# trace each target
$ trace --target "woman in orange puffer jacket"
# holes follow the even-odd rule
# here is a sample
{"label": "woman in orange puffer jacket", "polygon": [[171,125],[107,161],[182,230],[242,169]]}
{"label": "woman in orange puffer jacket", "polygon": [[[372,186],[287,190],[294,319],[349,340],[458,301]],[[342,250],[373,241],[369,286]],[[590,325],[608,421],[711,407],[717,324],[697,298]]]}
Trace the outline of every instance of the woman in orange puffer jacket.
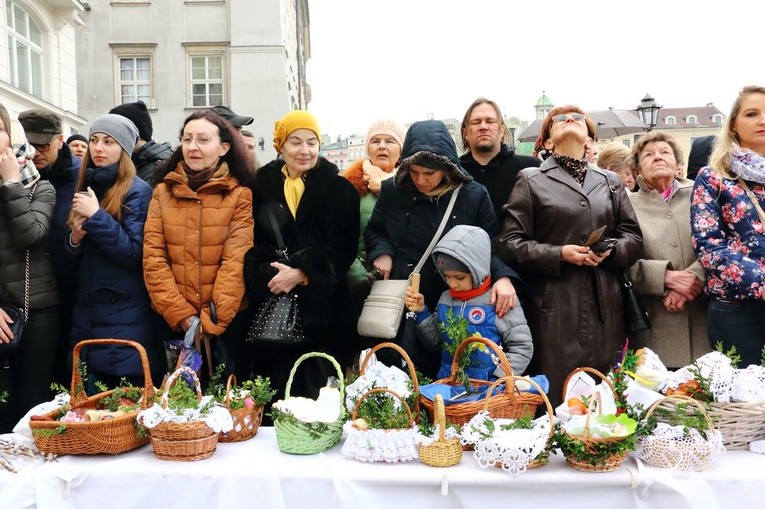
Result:
{"label": "woman in orange puffer jacket", "polygon": [[180,139],[181,143],[163,168],[157,171],[154,189],[144,233],[144,262],[145,282],[154,308],[164,320],[159,329],[159,334],[164,341],[181,339],[193,327],[197,346],[218,338],[228,344],[226,330],[241,308],[244,295],[243,266],[244,255],[253,244],[252,193],[248,186],[252,168],[241,137],[230,123],[212,111],[200,109],[185,120]]}

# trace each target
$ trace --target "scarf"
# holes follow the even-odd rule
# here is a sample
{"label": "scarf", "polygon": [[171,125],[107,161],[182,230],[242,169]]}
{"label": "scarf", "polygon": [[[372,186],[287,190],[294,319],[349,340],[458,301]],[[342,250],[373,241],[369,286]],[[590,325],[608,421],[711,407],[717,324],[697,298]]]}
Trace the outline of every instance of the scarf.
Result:
{"label": "scarf", "polygon": [[765,184],[765,157],[751,150],[738,147],[731,150],[731,167],[730,172],[736,177],[740,177],[745,180],[761,184]]}
{"label": "scarf", "polygon": [[197,191],[200,187],[209,181],[215,173],[225,162],[224,162],[219,166],[215,166],[195,171],[191,169],[184,163],[183,168],[188,180],[188,185],[193,191]]}
{"label": "scarf", "polygon": [[665,203],[669,203],[672,197],[678,189],[678,185],[677,180],[673,179],[671,185],[666,189],[660,193],[659,193],[662,198],[665,202]]}
{"label": "scarf", "polygon": [[19,158],[20,174],[19,181],[25,189],[30,189],[42,177],[31,160],[24,158]]}
{"label": "scarf", "polygon": [[566,170],[576,181],[582,188],[584,181],[586,175],[588,164],[586,160],[582,159],[578,159],[560,154],[554,152],[552,155],[558,164]]}
{"label": "scarf", "polygon": [[86,170],[86,185],[93,189],[100,201],[110,187],[116,182],[118,175],[118,169],[119,163],[115,163],[113,164],[98,168],[94,167],[88,167]]}
{"label": "scarf", "polygon": [[450,296],[455,299],[463,301],[467,301],[473,298],[483,294],[490,289],[492,283],[490,275],[489,275],[479,287],[474,288],[470,290],[461,291],[449,290]]}
{"label": "scarf", "polygon": [[282,173],[285,177],[284,184],[284,194],[287,205],[294,218],[296,218],[296,212],[305,189],[305,184],[303,179],[303,175],[296,177],[290,177],[285,164],[282,169]]}

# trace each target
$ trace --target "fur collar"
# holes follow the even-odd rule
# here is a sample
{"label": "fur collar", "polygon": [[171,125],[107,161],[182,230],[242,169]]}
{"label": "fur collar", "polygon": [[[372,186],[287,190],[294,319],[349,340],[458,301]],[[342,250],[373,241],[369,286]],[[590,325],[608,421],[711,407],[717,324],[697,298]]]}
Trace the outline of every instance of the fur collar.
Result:
{"label": "fur collar", "polygon": [[367,184],[363,179],[363,159],[361,159],[356,161],[341,173],[341,176],[345,178],[354,186],[360,197],[364,197],[368,192]]}

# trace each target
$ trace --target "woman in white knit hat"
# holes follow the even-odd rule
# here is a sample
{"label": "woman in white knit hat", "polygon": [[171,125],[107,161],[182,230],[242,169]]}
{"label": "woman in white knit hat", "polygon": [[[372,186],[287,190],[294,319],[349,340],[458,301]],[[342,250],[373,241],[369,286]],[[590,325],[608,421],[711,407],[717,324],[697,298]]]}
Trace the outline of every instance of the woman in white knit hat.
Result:
{"label": "woman in white knit hat", "polygon": [[[90,129],[88,150],[83,161],[68,223],[71,231],[66,248],[68,254],[78,260],[77,289],[75,294],[71,333],[72,345],[85,339],[98,338],[128,339],[138,342],[147,350],[155,385],[159,384],[165,371],[151,332],[152,314],[143,276],[142,262],[144,225],[152,192],[150,186],[136,176],[136,170],[131,158],[139,132],[131,121],[121,115],[109,114],[95,120]],[[125,376],[133,383],[143,384],[141,361],[136,349],[122,346],[90,347],[83,357],[93,378],[112,386]]]}
{"label": "woman in white knit hat", "polygon": [[405,130],[399,123],[389,119],[380,119],[371,124],[367,132],[366,141],[367,158],[356,160],[341,175],[353,184],[360,196],[360,227],[361,231],[358,254],[347,275],[348,283],[353,297],[355,310],[358,314],[370,289],[376,272],[372,271],[371,263],[367,263],[363,235],[364,230],[375,205],[382,181],[394,176],[401,153]]}

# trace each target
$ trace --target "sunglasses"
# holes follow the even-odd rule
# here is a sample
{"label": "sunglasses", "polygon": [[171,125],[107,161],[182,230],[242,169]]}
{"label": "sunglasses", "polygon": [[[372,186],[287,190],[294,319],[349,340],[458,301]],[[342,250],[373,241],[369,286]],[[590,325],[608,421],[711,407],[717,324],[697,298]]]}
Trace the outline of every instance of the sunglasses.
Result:
{"label": "sunglasses", "polygon": [[552,123],[558,123],[567,121],[570,118],[576,121],[583,121],[587,118],[585,115],[577,113],[573,113],[569,114],[559,114],[552,117]]}

